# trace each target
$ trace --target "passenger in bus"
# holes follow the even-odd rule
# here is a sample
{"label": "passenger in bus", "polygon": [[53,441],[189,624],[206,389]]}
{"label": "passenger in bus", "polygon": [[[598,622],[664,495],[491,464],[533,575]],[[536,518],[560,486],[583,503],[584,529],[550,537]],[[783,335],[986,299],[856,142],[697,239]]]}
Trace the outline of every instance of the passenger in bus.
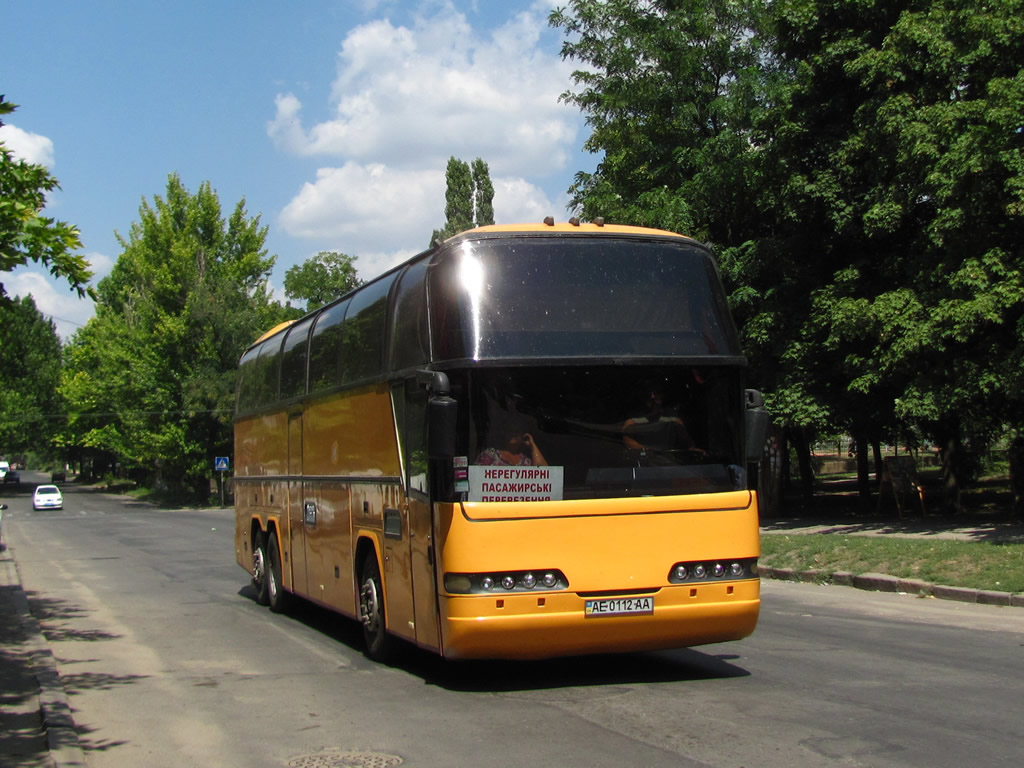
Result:
{"label": "passenger in bus", "polygon": [[665,409],[663,391],[658,385],[647,387],[647,394],[643,414],[626,420],[623,424],[623,440],[627,448],[634,451],[684,451],[700,453],[682,420],[678,417]]}
{"label": "passenger in bus", "polygon": [[547,466],[548,462],[535,442],[531,434],[515,432],[507,435],[502,447],[498,448],[493,447],[484,449],[476,458],[475,465]]}

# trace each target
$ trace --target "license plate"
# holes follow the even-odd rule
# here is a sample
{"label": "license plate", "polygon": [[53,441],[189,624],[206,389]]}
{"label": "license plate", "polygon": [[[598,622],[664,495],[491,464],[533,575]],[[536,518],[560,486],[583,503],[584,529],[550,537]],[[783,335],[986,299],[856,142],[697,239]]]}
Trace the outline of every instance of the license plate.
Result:
{"label": "license plate", "polygon": [[607,599],[587,600],[585,604],[585,614],[588,618],[595,617],[631,615],[654,614],[654,597],[646,597],[618,598]]}

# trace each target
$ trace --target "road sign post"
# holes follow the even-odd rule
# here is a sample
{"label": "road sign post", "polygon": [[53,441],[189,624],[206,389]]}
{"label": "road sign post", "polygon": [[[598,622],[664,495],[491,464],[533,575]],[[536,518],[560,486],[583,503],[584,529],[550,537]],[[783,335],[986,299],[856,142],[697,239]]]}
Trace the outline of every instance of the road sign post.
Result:
{"label": "road sign post", "polygon": [[224,473],[229,470],[230,463],[228,457],[215,457],[214,467],[216,471],[221,472],[219,484],[220,488],[220,506],[224,508]]}

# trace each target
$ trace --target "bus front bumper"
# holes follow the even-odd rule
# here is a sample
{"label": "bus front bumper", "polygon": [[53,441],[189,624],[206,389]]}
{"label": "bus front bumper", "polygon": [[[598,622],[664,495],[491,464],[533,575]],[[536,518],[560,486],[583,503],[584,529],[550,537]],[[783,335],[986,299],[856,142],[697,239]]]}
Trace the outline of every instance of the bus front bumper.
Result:
{"label": "bus front bumper", "polygon": [[585,608],[586,598],[574,593],[519,593],[464,596],[441,596],[443,656],[453,659],[539,659],[576,655],[660,650],[742,639],[754,631],[759,613],[759,581],[755,579],[735,582],[671,586],[647,594],[654,596],[653,614],[587,616]]}

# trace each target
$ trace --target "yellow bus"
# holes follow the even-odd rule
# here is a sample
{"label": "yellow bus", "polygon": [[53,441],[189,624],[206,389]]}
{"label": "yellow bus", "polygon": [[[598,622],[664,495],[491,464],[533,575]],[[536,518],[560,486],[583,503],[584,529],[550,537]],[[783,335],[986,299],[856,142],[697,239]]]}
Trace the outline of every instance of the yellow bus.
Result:
{"label": "yellow bus", "polygon": [[249,572],[258,601],[280,612],[295,595],[361,622],[370,658],[387,658],[402,640],[450,658],[538,659],[557,656],[674,648],[743,638],[755,629],[759,608],[757,497],[748,480],[748,462],[760,455],[767,415],[756,392],[744,389],[744,364],[713,256],[705,246],[673,232],[573,221],[556,224],[550,218],[539,224],[482,227],[456,235],[301,319],[268,332],[240,357],[235,428],[236,562]]}

